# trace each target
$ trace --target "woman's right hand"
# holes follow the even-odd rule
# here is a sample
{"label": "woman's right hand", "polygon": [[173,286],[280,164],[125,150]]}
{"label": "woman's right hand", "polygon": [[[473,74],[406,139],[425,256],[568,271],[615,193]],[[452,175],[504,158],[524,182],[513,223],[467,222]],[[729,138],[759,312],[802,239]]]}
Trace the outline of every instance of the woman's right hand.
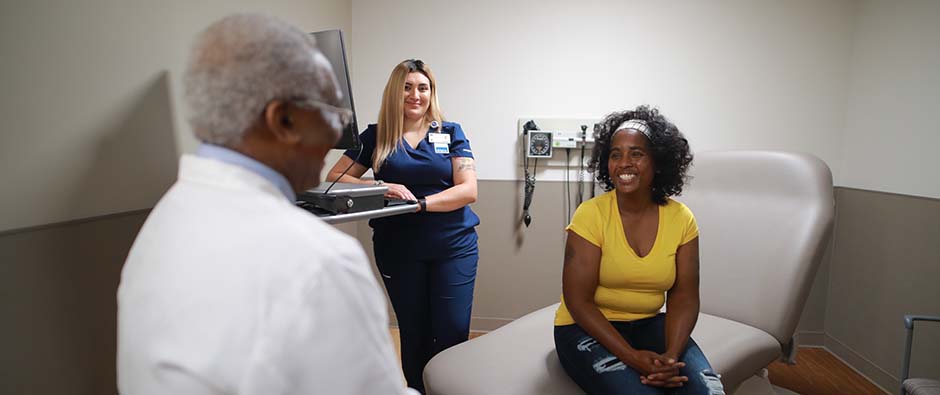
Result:
{"label": "woman's right hand", "polygon": [[405,186],[401,184],[389,183],[383,183],[388,189],[384,195],[385,197],[390,198],[394,198],[406,200],[417,201],[417,199]]}
{"label": "woman's right hand", "polygon": [[646,385],[658,387],[671,388],[677,388],[682,386],[688,381],[688,377],[681,375],[679,369],[685,366],[685,364],[681,362],[677,362],[673,359],[667,359],[667,365],[663,365],[660,361],[663,359],[658,359],[653,362],[659,366],[668,366],[669,361],[673,361],[673,369],[666,372],[653,373],[646,376],[641,376],[641,383]]}
{"label": "woman's right hand", "polygon": [[644,377],[659,373],[678,373],[679,368],[685,366],[684,362],[671,361],[666,357],[651,351],[643,350],[633,350],[623,362],[638,372]]}

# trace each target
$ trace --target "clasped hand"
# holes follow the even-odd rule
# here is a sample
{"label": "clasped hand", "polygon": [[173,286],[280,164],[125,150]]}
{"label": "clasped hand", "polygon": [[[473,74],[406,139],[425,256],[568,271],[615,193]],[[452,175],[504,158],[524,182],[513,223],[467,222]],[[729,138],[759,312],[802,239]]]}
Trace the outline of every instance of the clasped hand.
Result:
{"label": "clasped hand", "polygon": [[685,366],[685,363],[669,357],[649,351],[643,350],[637,350],[632,353],[629,361],[625,361],[627,364],[640,373],[641,383],[646,385],[669,388],[674,388],[683,386],[686,381],[688,381],[688,377],[679,374],[679,369]]}

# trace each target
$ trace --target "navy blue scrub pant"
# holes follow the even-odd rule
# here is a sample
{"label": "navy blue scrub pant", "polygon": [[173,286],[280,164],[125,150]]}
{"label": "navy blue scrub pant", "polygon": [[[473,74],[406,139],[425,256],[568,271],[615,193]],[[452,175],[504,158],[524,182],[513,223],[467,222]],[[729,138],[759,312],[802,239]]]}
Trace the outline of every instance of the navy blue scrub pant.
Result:
{"label": "navy blue scrub pant", "polygon": [[397,237],[373,237],[376,262],[395,312],[399,326],[403,372],[409,386],[424,393],[423,370],[428,361],[439,352],[468,339],[473,293],[478,259],[477,236],[472,230],[464,240],[463,247],[454,249],[403,240]]}

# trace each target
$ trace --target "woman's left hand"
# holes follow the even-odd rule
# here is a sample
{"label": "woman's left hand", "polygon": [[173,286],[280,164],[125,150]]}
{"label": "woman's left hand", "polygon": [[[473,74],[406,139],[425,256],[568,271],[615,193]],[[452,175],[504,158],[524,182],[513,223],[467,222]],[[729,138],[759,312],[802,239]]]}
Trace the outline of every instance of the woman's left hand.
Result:
{"label": "woman's left hand", "polygon": [[[664,355],[662,356],[674,362],[670,371],[654,373],[646,376],[641,376],[641,383],[647,385],[668,388],[682,387],[689,377],[680,375],[679,369],[685,366],[685,363]],[[662,365],[658,359],[653,362],[658,365]]]}

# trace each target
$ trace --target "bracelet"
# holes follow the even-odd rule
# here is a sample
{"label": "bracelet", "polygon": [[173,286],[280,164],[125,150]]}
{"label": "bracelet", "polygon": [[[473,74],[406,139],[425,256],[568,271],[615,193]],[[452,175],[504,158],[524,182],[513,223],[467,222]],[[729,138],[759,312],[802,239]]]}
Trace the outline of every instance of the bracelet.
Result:
{"label": "bracelet", "polygon": [[420,211],[425,212],[423,211],[427,211],[427,202],[425,198],[419,198],[418,201],[420,207]]}
{"label": "bracelet", "polygon": [[374,180],[374,185],[383,185],[384,183],[384,181],[380,180]]}

